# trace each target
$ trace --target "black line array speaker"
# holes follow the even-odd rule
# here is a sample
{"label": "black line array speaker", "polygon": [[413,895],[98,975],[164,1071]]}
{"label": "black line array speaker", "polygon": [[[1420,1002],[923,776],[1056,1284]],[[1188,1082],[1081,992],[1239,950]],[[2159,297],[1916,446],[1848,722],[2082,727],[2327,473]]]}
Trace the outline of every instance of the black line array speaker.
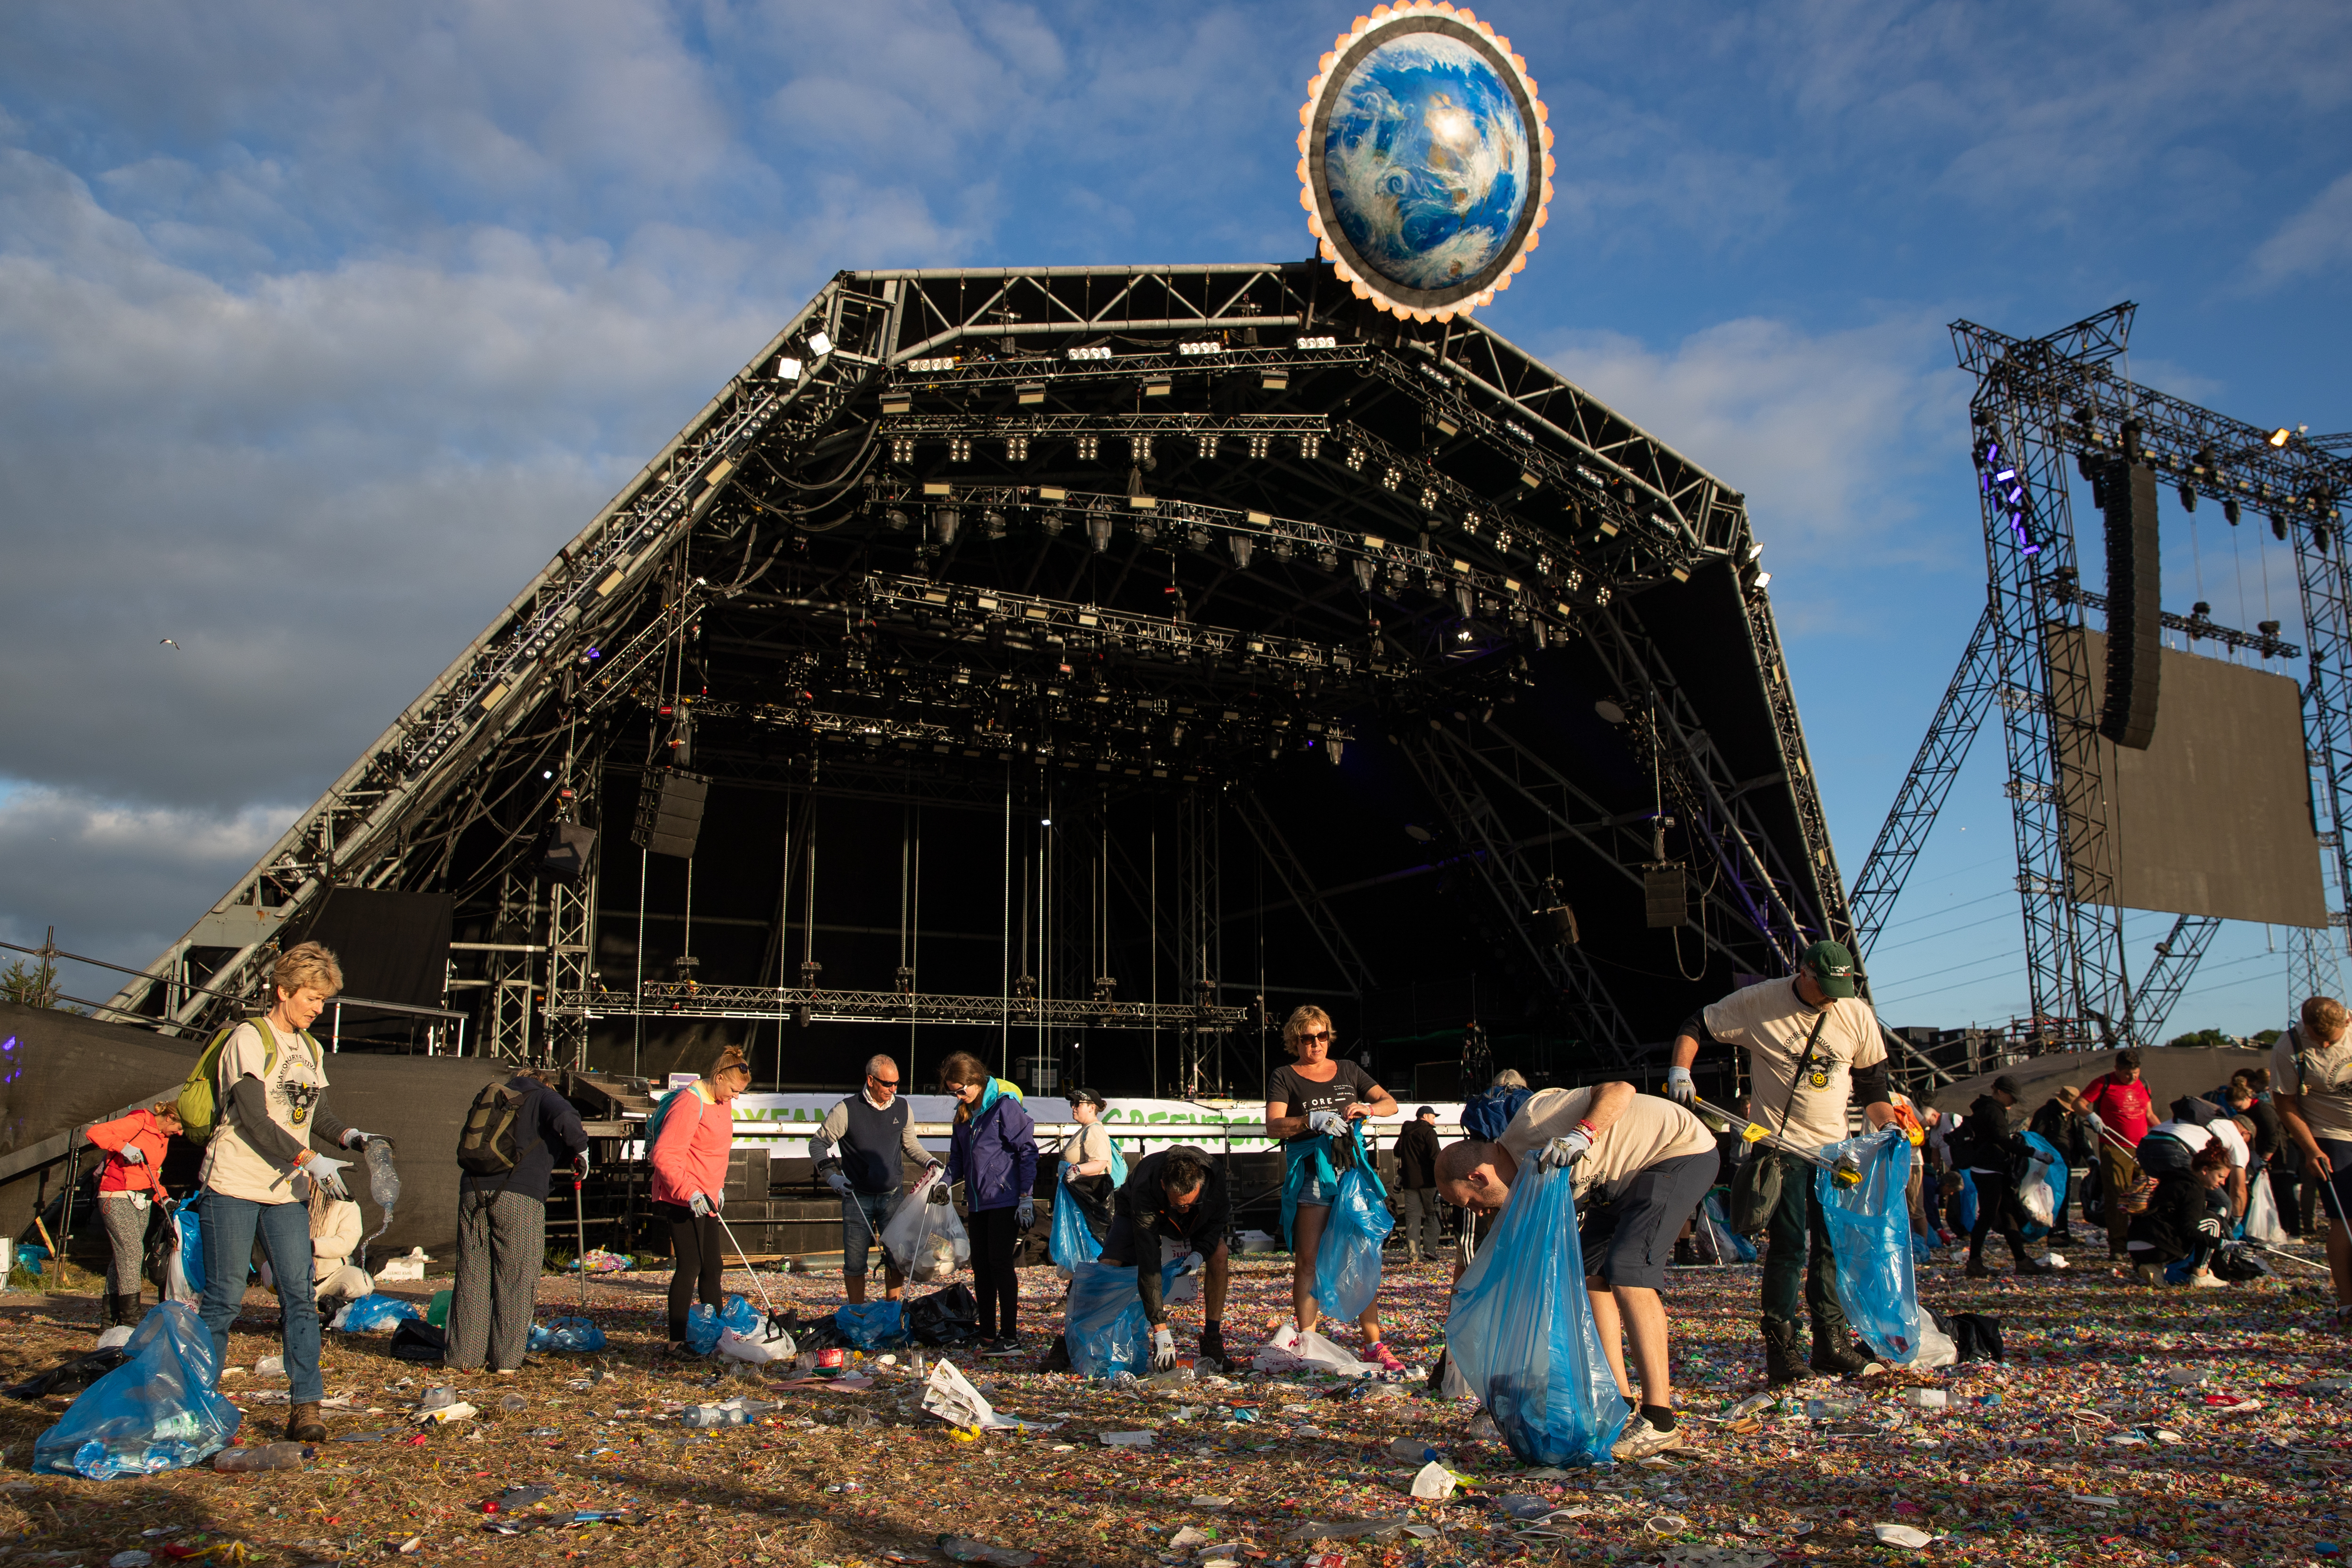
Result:
{"label": "black line array speaker", "polygon": [[2160,556],[2156,482],[2152,469],[2145,465],[2119,461],[2109,465],[2103,484],[2106,551],[2107,659],[2100,733],[2120,747],[2144,750],[2150,746],[2158,706],[2160,658]]}
{"label": "black line array speaker", "polygon": [[694,853],[709,788],[709,779],[677,769],[651,769],[642,780],[633,842],[653,852],[689,859]]}
{"label": "black line array speaker", "polygon": [[551,825],[543,848],[540,869],[545,874],[568,882],[577,882],[590,864],[597,834],[595,830],[576,823],[561,822]]}

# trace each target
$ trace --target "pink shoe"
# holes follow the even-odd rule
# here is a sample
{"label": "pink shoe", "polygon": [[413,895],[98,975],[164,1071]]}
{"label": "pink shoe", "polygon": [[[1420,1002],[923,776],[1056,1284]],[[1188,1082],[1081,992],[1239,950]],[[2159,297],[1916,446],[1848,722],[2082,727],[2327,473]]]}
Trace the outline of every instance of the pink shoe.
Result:
{"label": "pink shoe", "polygon": [[1368,1348],[1364,1359],[1381,1367],[1384,1372],[1396,1373],[1404,1371],[1404,1364],[1391,1353],[1383,1342],[1374,1341]]}

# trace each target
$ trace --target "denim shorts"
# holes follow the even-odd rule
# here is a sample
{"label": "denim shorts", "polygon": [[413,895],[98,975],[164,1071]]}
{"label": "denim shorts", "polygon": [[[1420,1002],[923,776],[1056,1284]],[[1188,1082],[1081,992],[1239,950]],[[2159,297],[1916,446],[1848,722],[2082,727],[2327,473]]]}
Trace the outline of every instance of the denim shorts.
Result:
{"label": "denim shorts", "polygon": [[1312,1174],[1297,1187],[1297,1206],[1302,1207],[1330,1207],[1336,1195],[1336,1181],[1326,1181],[1318,1174]]}

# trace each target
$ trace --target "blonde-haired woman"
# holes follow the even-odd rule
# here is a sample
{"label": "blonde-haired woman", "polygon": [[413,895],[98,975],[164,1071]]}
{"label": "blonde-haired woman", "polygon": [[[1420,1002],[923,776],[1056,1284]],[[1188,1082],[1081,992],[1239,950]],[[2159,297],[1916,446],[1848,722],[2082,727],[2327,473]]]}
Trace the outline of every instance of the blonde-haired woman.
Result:
{"label": "blonde-haired woman", "polygon": [[976,1056],[961,1051],[948,1056],[940,1068],[940,1082],[959,1102],[952,1127],[946,1180],[933,1188],[933,1201],[946,1201],[946,1187],[960,1181],[965,1184],[981,1352],[990,1355],[1010,1355],[1019,1352],[1017,1245],[1034,1221],[1034,1191],[1038,1160],[1034,1124],[1014,1085],[993,1078]]}
{"label": "blonde-haired woman", "polygon": [[152,1206],[169,1202],[161,1174],[171,1139],[184,1131],[175,1103],[163,1102],[87,1129],[87,1139],[108,1155],[99,1185],[100,1212],[112,1247],[104,1317],[109,1326],[137,1323],[141,1315],[145,1239]]}
{"label": "blonde-haired woman", "polygon": [[222,1045],[214,1082],[217,1117],[200,1173],[202,1254],[209,1264],[200,1315],[213,1336],[216,1367],[226,1366],[228,1329],[244,1303],[247,1260],[257,1234],[269,1261],[281,1308],[283,1359],[290,1387],[286,1437],[299,1442],[323,1441],[319,1325],[313,1292],[313,1251],[308,1203],[314,1186],[333,1198],[350,1196],[341,1173],[353,1163],[315,1153],[310,1145],[314,1131],[341,1147],[358,1150],[373,1136],[341,1122],[327,1106],[323,1052],[308,1030],[343,981],[337,957],[318,942],[304,942],[282,954],[272,974],[270,1011],[238,1026]]}
{"label": "blonde-haired woman", "polygon": [[[1318,1244],[1337,1190],[1338,1175],[1353,1158],[1348,1124],[1369,1116],[1395,1114],[1397,1102],[1359,1064],[1332,1057],[1333,1025],[1325,1010],[1310,1005],[1298,1008],[1284,1026],[1284,1045],[1294,1060],[1270,1075],[1266,1089],[1265,1124],[1269,1136],[1281,1140],[1286,1161],[1282,1219],[1292,1253],[1295,1322],[1301,1333],[1313,1330],[1318,1318],[1315,1291]],[[1391,1371],[1401,1370],[1402,1364],[1382,1343],[1376,1306],[1368,1307],[1359,1321],[1364,1336],[1363,1358]]]}
{"label": "blonde-haired woman", "polygon": [[667,1095],[655,1113],[660,1121],[647,1155],[653,1169],[651,1197],[654,1212],[669,1225],[675,1265],[667,1293],[668,1339],[674,1343],[686,1343],[690,1306],[695,1296],[716,1312],[723,1310],[724,1239],[718,1215],[722,1205],[732,1138],[731,1102],[749,1090],[752,1070],[740,1049],[728,1047],[700,1079]]}

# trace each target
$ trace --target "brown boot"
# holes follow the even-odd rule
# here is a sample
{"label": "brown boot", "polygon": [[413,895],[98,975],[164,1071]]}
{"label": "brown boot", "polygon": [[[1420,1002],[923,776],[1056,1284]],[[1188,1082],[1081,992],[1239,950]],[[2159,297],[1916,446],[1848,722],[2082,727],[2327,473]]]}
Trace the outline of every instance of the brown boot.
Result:
{"label": "brown boot", "polygon": [[292,1406],[287,1422],[286,1437],[290,1441],[308,1443],[323,1442],[328,1435],[321,1417],[321,1407],[318,1402],[304,1402]]}

